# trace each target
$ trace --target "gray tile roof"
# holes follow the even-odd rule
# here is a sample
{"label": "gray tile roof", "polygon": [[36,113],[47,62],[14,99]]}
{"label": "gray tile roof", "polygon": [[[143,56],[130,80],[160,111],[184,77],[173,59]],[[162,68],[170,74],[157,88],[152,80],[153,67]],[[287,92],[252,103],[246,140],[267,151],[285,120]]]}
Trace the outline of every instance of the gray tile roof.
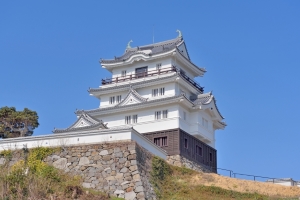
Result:
{"label": "gray tile roof", "polygon": [[[207,93],[198,95],[198,98],[192,102],[196,105],[204,105],[208,104],[212,101],[213,101],[217,110],[217,111],[222,118],[224,119],[224,118],[221,114],[217,106],[215,97],[213,96],[212,92]],[[221,122],[219,123],[223,123],[225,122]]]}
{"label": "gray tile roof", "polygon": [[115,57],[115,59],[108,60],[104,59],[101,59],[100,62],[104,64],[115,63],[125,61],[131,57],[133,55],[138,54],[142,54],[149,55],[149,53],[146,51],[148,53],[142,52],[148,49],[151,55],[153,55],[158,54],[169,51],[178,47],[176,46],[183,41],[183,38],[181,37],[177,37],[177,38],[170,40],[152,44],[138,47],[130,48],[126,49],[125,53],[121,56],[119,57]]}
{"label": "gray tile roof", "polygon": [[213,97],[211,92],[207,93],[198,95],[198,98],[192,102],[196,105],[204,105],[210,103],[210,101],[211,101]]}
{"label": "gray tile roof", "polygon": [[184,97],[189,101],[184,95],[179,95],[175,96],[169,97],[157,99],[149,101],[147,101],[137,104],[132,104],[126,105],[119,107],[112,106],[112,107],[99,108],[90,110],[78,110],[77,109],[76,114],[79,115],[83,113],[93,113],[103,111],[112,110],[121,108],[125,108],[132,107],[143,104],[143,105],[148,104],[159,102],[161,102],[169,100],[174,100],[179,99],[183,97]]}
{"label": "gray tile roof", "polygon": [[[85,129],[88,130],[92,128],[96,128],[107,129],[107,126],[104,124],[103,124],[102,120],[98,120],[98,119],[92,117],[86,113],[84,112],[82,112],[80,116],[78,118],[72,125],[65,129],[55,129],[51,132],[56,133],[61,133],[74,131],[83,130]],[[88,126],[78,127],[73,127],[82,119],[83,119],[91,123],[92,124]]]}

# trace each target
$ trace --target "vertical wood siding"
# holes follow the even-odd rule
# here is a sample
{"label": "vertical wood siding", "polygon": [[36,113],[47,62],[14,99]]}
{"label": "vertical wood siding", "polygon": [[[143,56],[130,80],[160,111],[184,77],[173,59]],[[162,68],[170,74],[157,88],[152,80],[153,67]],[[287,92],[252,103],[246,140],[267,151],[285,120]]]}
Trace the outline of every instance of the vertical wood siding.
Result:
{"label": "vertical wood siding", "polygon": [[[184,157],[201,165],[204,165],[212,168],[212,171],[216,172],[217,164],[217,151],[213,148],[191,135],[180,129],[173,129],[171,130],[166,130],[154,132],[144,133],[143,135],[145,136],[153,142],[154,142],[154,138],[163,137],[167,136],[168,145],[161,148],[167,151],[168,155],[180,155]],[[196,146],[198,146],[202,148],[202,156],[197,154],[196,150]],[[188,144],[188,148],[185,148],[185,139],[187,139]],[[212,159],[210,162],[210,152],[212,155]]]}
{"label": "vertical wood siding", "polygon": [[[180,155],[181,155],[197,163],[212,167],[212,171],[216,171],[217,165],[217,151],[213,148],[198,139],[182,130],[180,130]],[[196,146],[198,146],[202,148],[202,156],[197,154],[196,150]],[[185,139],[187,139],[188,144],[188,148],[185,148]],[[210,160],[210,152],[212,156],[212,160]]]}

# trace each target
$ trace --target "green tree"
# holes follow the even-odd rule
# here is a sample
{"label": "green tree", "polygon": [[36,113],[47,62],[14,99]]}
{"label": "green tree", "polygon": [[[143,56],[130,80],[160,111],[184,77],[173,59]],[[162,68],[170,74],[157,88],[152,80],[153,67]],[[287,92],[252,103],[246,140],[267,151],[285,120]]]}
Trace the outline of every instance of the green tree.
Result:
{"label": "green tree", "polygon": [[19,137],[30,136],[33,134],[33,130],[39,126],[38,120],[38,116],[36,112],[26,108],[25,107],[23,111],[17,111],[15,107],[6,107],[8,106],[0,108],[0,138],[10,138]]}

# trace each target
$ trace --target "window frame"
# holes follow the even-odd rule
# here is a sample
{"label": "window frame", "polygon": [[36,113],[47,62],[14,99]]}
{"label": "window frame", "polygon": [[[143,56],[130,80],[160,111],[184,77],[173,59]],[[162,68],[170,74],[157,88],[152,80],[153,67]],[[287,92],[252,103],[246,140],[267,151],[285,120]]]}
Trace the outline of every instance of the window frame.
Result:
{"label": "window frame", "polygon": [[161,88],[159,88],[159,96],[164,96],[165,94],[165,88],[163,87]]}
{"label": "window frame", "polygon": [[196,146],[196,154],[199,156],[203,157],[203,148],[201,146],[197,145]]}
{"label": "window frame", "polygon": [[115,104],[115,96],[111,96],[110,98],[109,96],[109,104]]}
{"label": "window frame", "polygon": [[162,119],[164,119],[168,118],[168,110],[163,110],[162,113]]}
{"label": "window frame", "polygon": [[134,124],[138,123],[138,115],[136,114],[134,115],[132,115],[132,124]]}
{"label": "window frame", "polygon": [[184,148],[187,149],[188,149],[188,139],[186,138],[184,138]]}
{"label": "window frame", "polygon": [[131,115],[127,115],[129,116],[125,116],[125,124],[131,124]]}
{"label": "window frame", "polygon": [[155,120],[159,120],[162,119],[161,112],[162,111],[155,111]]}
{"label": "window frame", "polygon": [[[168,136],[160,136],[162,137],[157,137],[153,138],[153,143],[156,145],[160,147],[167,147],[168,145]],[[159,143],[160,144],[157,144],[157,140]]]}
{"label": "window frame", "polygon": [[[135,77],[138,78],[139,78],[147,76],[148,68],[148,66],[144,66],[144,67],[135,68]],[[141,72],[138,72],[139,71]]]}
{"label": "window frame", "polygon": [[127,73],[127,71],[126,70],[122,70],[121,73],[121,77],[126,77]]}
{"label": "window frame", "polygon": [[157,88],[153,89],[152,90],[152,97],[156,97],[159,96],[159,89]]}
{"label": "window frame", "polygon": [[116,102],[119,103],[122,101],[122,95],[117,95],[116,98]]}
{"label": "window frame", "polygon": [[161,69],[162,67],[162,63],[157,63],[156,65],[156,69],[157,71]]}

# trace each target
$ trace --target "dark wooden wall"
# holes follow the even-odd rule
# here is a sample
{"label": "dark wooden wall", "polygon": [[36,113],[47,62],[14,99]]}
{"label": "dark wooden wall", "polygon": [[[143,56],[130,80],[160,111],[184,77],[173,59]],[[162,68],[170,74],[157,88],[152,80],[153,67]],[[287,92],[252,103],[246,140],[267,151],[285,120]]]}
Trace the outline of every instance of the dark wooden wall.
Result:
{"label": "dark wooden wall", "polygon": [[[215,149],[201,141],[195,137],[191,135],[180,129],[180,155],[181,155],[197,163],[206,165],[207,166],[212,167],[213,171],[216,171],[217,165],[217,152]],[[202,156],[198,155],[196,151],[196,146],[198,146],[202,148]],[[185,148],[185,139],[187,139],[188,143],[188,148]],[[212,159],[210,162],[210,152],[212,155]]]}
{"label": "dark wooden wall", "polygon": [[[166,130],[154,132],[144,133],[143,135],[145,136],[153,142],[154,142],[154,138],[167,136],[168,144],[167,146],[161,148],[167,151],[168,155],[180,155],[186,158],[199,164],[201,164],[206,166],[213,169],[212,170],[212,171],[216,171],[217,165],[217,151],[213,148],[201,141],[195,137],[180,129],[174,129],[170,130]],[[202,148],[202,156],[198,155],[196,152],[196,145]],[[187,139],[188,144],[188,148],[185,148],[184,144],[184,140]],[[210,152],[212,155],[212,161],[210,161]]]}
{"label": "dark wooden wall", "polygon": [[143,135],[145,136],[153,142],[154,142],[154,138],[160,137],[164,137],[167,136],[168,144],[167,146],[161,148],[167,151],[168,155],[178,155],[180,154],[179,149],[179,129],[170,129],[172,130],[167,130],[154,132],[144,133]]}

